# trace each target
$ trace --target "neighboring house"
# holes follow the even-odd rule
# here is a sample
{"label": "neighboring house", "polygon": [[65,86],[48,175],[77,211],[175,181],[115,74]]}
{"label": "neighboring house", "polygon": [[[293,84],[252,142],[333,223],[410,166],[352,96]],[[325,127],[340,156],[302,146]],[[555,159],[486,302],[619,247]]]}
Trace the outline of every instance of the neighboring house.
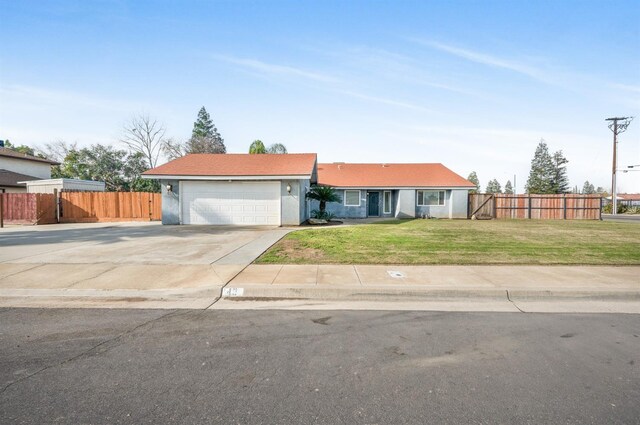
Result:
{"label": "neighboring house", "polygon": [[21,153],[9,148],[0,147],[0,192],[26,192],[26,185],[24,182],[29,180],[50,179],[51,175],[51,166],[60,164],[57,162]]}
{"label": "neighboring house", "polygon": [[[398,163],[376,164],[341,163],[320,163],[318,167],[318,184],[334,187],[342,200],[337,203],[328,203],[326,209],[338,218],[392,217],[399,218],[424,217],[449,218],[467,218],[468,191],[475,188],[474,184],[439,163],[424,163],[404,164]],[[313,201],[310,210],[318,208],[318,201]]]}
{"label": "neighboring house", "polygon": [[261,155],[257,154],[192,154],[177,159],[143,173],[143,178],[159,179],[162,187],[162,224],[284,225],[299,225],[308,218],[307,204],[305,194],[309,187],[317,181],[316,154]]}
{"label": "neighboring house", "polygon": [[[617,198],[620,203],[632,207],[630,206],[637,207],[635,206],[640,206],[640,194],[626,193],[619,193],[618,195],[617,193]],[[609,196],[609,202],[611,202]]]}

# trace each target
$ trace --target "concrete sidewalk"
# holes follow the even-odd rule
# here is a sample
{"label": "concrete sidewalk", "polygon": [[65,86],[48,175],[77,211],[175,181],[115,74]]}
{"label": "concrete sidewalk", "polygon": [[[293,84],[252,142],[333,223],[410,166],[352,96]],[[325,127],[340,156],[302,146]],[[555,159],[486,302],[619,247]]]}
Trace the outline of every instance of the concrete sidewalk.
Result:
{"label": "concrete sidewalk", "polygon": [[52,227],[11,229],[3,233],[0,242],[0,307],[90,307],[207,308],[220,297],[222,287],[267,249],[292,229],[282,228],[257,229],[197,227],[184,228],[132,223],[114,224],[105,225],[59,225]]}
{"label": "concrete sidewalk", "polygon": [[228,298],[252,300],[280,300],[285,299],[363,301],[412,301],[451,298],[475,298],[521,300],[575,299],[588,300],[612,300],[637,301],[640,305],[640,266],[615,267],[611,266],[397,266],[375,265],[249,265],[223,289],[223,297]]}

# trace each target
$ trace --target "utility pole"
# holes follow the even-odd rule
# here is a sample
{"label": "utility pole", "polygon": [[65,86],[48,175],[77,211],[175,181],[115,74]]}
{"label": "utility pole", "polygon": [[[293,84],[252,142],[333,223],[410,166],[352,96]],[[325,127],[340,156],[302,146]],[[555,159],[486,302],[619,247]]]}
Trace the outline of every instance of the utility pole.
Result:
{"label": "utility pole", "polygon": [[634,117],[612,117],[605,120],[611,122],[608,126],[613,133],[613,155],[612,178],[612,189],[611,193],[612,203],[612,214],[617,214],[617,196],[616,185],[617,163],[617,138],[618,134],[623,133],[628,127]]}

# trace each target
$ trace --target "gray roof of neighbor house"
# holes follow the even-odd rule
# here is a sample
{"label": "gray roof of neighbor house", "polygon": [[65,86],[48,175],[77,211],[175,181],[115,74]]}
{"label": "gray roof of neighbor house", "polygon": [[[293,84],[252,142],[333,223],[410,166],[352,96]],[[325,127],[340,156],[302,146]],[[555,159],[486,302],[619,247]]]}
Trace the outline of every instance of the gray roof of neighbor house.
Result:
{"label": "gray roof of neighbor house", "polygon": [[4,169],[0,169],[0,186],[9,187],[21,187],[26,188],[26,183],[17,183],[32,180],[40,180],[39,178],[23,174],[10,171]]}
{"label": "gray roof of neighbor house", "polygon": [[2,147],[0,150],[0,157],[6,157],[31,161],[47,163],[51,165],[60,165],[60,163],[55,161],[26,154],[17,151],[13,149]]}

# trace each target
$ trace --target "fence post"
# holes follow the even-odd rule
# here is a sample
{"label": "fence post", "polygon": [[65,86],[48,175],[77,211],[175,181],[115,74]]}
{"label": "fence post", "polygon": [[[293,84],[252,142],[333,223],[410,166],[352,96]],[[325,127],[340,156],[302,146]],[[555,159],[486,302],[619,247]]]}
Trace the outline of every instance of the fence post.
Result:
{"label": "fence post", "polygon": [[602,216],[603,202],[603,198],[604,197],[600,196],[600,203],[599,216],[599,220],[602,220]]}
{"label": "fence post", "polygon": [[563,219],[566,220],[567,218],[567,204],[566,206],[567,201],[566,194],[563,194]]}
{"label": "fence post", "polygon": [[55,219],[56,223],[59,223],[59,217],[58,198],[58,190],[59,189],[55,188],[53,190],[54,201],[54,205],[55,211],[54,210],[55,215]]}
{"label": "fence post", "polygon": [[531,219],[531,196],[529,193],[528,198],[528,219]]}
{"label": "fence post", "polygon": [[497,219],[497,195],[494,194],[493,197],[493,218],[496,219]]}

